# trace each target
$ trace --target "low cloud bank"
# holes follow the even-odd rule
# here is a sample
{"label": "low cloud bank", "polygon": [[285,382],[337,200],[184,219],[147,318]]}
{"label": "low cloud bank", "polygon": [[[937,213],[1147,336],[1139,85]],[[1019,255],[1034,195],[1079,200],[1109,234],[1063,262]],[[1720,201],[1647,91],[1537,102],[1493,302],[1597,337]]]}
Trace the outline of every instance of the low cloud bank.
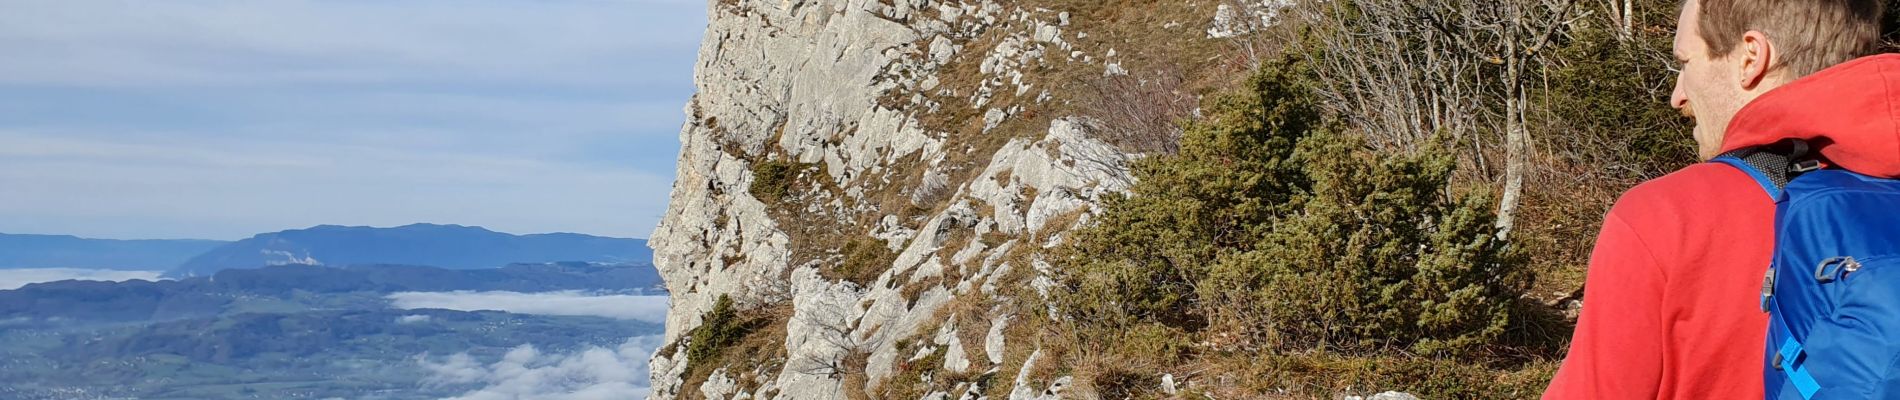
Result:
{"label": "low cloud bank", "polygon": [[657,335],[630,338],[616,348],[595,347],[569,354],[543,354],[533,346],[523,345],[508,352],[498,361],[488,364],[480,363],[466,353],[452,355],[438,362],[426,356],[418,356],[418,363],[430,374],[424,384],[439,386],[480,384],[481,388],[448,399],[459,400],[612,400],[646,398],[650,392],[647,363],[653,351],[661,345],[663,338]]}
{"label": "low cloud bank", "polygon": [[10,290],[20,288],[28,284],[68,280],[121,281],[139,279],[157,281],[162,272],[158,271],[132,271],[65,268],[37,268],[33,269],[0,269],[0,290]]}
{"label": "low cloud bank", "polygon": [[660,323],[664,323],[668,306],[668,297],[612,294],[598,294],[579,291],[532,293],[497,291],[482,292],[456,291],[452,292],[401,292],[388,295],[393,307],[404,309],[432,308],[465,311],[490,310],[524,314],[567,316],[592,316]]}

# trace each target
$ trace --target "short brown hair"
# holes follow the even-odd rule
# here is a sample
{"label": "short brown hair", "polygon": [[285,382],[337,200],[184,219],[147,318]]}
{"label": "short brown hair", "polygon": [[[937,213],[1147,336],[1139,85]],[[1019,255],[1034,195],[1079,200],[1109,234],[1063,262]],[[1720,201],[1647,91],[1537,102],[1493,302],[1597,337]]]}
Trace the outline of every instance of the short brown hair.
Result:
{"label": "short brown hair", "polygon": [[1883,0],[1685,0],[1699,2],[1701,16],[1698,28],[1713,57],[1725,56],[1736,48],[1747,31],[1756,30],[1765,33],[1774,44],[1780,55],[1781,66],[1798,78],[1854,58],[1875,53],[1880,47],[1880,31],[1885,5]]}

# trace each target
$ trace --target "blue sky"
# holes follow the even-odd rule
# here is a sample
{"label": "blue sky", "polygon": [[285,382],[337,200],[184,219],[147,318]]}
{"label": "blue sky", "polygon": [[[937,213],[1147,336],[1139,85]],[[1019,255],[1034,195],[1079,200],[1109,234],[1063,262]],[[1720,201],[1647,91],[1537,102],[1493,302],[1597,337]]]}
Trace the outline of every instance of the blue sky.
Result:
{"label": "blue sky", "polygon": [[568,232],[647,238],[664,210],[674,171],[683,106],[693,90],[691,73],[705,23],[706,2],[695,0],[11,0],[0,2],[0,197],[0,232],[73,234],[87,237],[239,239],[257,233],[325,224],[392,226],[420,222],[478,225],[513,233]]}

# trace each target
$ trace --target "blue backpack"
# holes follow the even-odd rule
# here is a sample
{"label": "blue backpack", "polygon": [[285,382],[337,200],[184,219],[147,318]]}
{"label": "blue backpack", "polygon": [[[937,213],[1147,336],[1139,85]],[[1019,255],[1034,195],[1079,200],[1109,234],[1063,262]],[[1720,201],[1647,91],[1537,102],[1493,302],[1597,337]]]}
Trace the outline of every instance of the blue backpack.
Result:
{"label": "blue backpack", "polygon": [[1754,178],[1776,203],[1775,246],[1760,297],[1760,306],[1771,318],[1767,336],[1764,378],[1766,399],[1900,399],[1900,180],[1876,178],[1841,169],[1823,168],[1808,156],[1808,144],[1798,141],[1785,141],[1778,144],[1726,154],[1713,160],[1739,168]]}

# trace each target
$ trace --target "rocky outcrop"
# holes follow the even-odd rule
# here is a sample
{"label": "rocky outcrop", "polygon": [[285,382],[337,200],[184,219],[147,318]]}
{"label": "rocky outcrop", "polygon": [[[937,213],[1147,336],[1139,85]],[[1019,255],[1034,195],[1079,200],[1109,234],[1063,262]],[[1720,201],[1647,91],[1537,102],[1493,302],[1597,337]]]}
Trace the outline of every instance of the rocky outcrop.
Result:
{"label": "rocky outcrop", "polygon": [[[1052,281],[1040,250],[1057,244],[1065,230],[1085,221],[1102,196],[1127,189],[1132,154],[1099,138],[1103,120],[1077,111],[1053,76],[1128,74],[1112,46],[1080,46],[1089,34],[1071,29],[1076,17],[1067,12],[992,0],[714,0],[695,76],[698,92],[684,111],[691,117],[681,133],[682,152],[669,209],[650,243],[672,297],[665,347],[651,360],[653,397],[832,399],[862,392],[901,374],[915,380],[916,366],[929,360],[931,370],[971,379],[934,389],[923,398],[981,398],[986,393],[1006,393],[1009,398],[1055,398],[1071,383],[1068,378],[1031,376],[1029,366],[1048,361],[1033,341],[1015,340],[1010,333],[1019,294],[1046,295]],[[783,329],[762,329],[783,352],[735,355],[754,362],[738,363],[687,359],[690,333],[722,294],[752,309],[788,309],[765,324]],[[785,176],[757,173],[766,164],[790,166]],[[761,186],[785,188],[784,196],[754,194]],[[1169,27],[1199,38],[1201,33],[1176,21]],[[979,388],[978,380],[1008,387]]]}

